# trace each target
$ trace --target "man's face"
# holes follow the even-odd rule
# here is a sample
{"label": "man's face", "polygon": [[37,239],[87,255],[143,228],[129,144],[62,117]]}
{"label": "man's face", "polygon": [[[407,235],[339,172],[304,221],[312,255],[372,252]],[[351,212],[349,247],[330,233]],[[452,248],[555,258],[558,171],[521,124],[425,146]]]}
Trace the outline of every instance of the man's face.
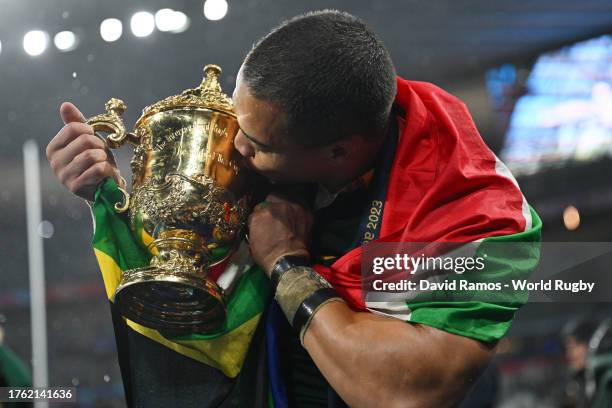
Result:
{"label": "man's face", "polygon": [[574,337],[568,337],[565,341],[565,353],[568,364],[574,371],[581,371],[585,368],[586,364],[587,357],[588,351],[588,347],[586,343],[577,341]]}
{"label": "man's face", "polygon": [[325,165],[325,155],[323,149],[306,149],[294,143],[286,132],[285,121],[287,116],[280,109],[267,101],[258,99],[251,95],[239,72],[233,97],[234,106],[240,128],[234,142],[235,147],[244,158],[248,166],[274,182],[288,183],[309,182],[318,182]]}

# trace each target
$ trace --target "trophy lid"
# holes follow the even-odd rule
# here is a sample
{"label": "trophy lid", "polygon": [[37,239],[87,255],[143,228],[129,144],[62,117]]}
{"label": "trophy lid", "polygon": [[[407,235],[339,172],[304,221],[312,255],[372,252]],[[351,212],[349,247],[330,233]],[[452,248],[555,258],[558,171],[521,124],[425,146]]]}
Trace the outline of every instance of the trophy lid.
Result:
{"label": "trophy lid", "polygon": [[207,64],[204,69],[204,77],[200,85],[196,88],[184,90],[181,94],[168,97],[158,102],[143,109],[143,113],[136,123],[136,128],[147,118],[157,113],[178,108],[201,108],[215,110],[235,117],[231,98],[222,91],[219,78],[222,71],[219,66],[212,64]]}

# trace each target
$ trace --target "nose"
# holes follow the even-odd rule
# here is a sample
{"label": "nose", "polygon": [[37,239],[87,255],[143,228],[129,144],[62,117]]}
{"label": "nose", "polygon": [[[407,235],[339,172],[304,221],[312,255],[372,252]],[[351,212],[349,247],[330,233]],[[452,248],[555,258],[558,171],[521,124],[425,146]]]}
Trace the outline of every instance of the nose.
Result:
{"label": "nose", "polygon": [[255,156],[255,150],[252,145],[250,141],[245,137],[242,131],[238,131],[238,132],[234,140],[234,145],[237,151],[243,156],[248,158]]}

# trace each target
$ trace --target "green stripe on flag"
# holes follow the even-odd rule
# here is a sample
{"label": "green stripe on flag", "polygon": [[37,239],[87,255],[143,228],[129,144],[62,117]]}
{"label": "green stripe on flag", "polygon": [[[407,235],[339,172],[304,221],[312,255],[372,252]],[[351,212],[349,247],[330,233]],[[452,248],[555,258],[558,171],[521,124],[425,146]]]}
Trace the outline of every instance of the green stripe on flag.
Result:
{"label": "green stripe on flag", "polygon": [[[483,292],[463,290],[444,291],[440,290],[422,293],[407,301],[407,305],[410,310],[410,322],[423,324],[456,334],[487,342],[496,341],[502,338],[509,329],[516,311],[528,301],[528,291],[514,290],[511,286],[500,291]],[[486,255],[486,269],[480,272],[472,272],[459,275],[454,273],[447,277],[448,281],[458,280],[485,283],[505,282],[509,282],[513,279],[528,279],[537,266],[540,256],[540,244],[542,223],[535,210],[531,209],[532,227],[528,230],[513,235],[497,236],[484,239],[477,249],[474,258]]]}

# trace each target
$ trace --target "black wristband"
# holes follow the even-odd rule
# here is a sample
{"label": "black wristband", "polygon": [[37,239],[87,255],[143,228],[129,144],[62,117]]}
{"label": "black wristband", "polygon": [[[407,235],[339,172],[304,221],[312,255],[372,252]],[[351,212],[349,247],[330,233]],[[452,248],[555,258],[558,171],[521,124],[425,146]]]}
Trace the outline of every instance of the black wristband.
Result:
{"label": "black wristband", "polygon": [[282,257],[277,260],[272,269],[270,277],[273,293],[275,292],[279,281],[281,277],[287,270],[300,266],[311,266],[312,264],[309,258],[304,256],[291,255],[287,255]]}
{"label": "black wristband", "polygon": [[295,314],[292,322],[292,326],[297,333],[300,334],[303,326],[307,323],[313,314],[321,304],[333,298],[338,298],[339,296],[333,288],[322,288],[309,295],[300,305]]}

